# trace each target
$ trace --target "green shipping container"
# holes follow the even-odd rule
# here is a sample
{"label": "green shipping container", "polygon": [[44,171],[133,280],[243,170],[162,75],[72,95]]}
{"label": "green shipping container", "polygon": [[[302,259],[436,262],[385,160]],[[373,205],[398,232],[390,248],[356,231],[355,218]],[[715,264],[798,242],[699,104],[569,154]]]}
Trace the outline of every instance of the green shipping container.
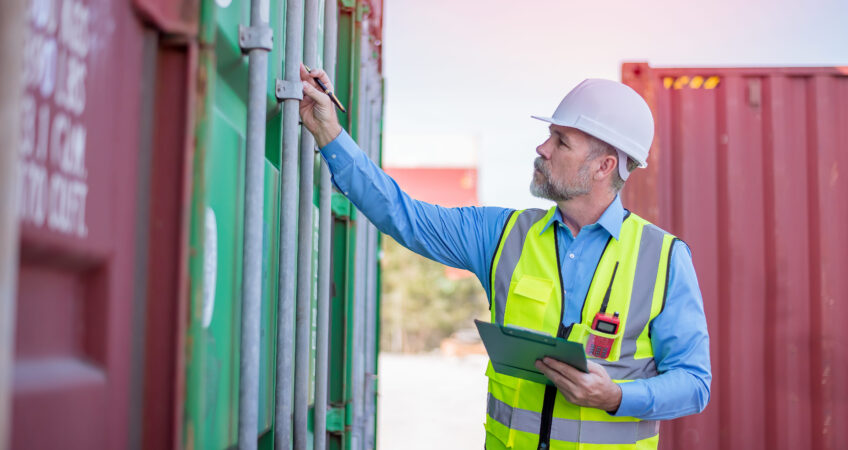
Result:
{"label": "green shipping container", "polygon": [[[237,446],[238,431],[242,256],[243,250],[245,140],[248,82],[248,64],[238,45],[238,26],[249,24],[249,0],[204,0],[201,5],[200,51],[198,57],[198,92],[189,261],[190,287],[190,307],[186,344],[186,388],[184,414],[183,445],[187,448],[220,449]],[[282,109],[274,94],[274,80],[282,77],[285,43],[285,1],[271,2],[270,23],[274,33],[274,46],[269,58],[263,227],[262,294],[260,339],[259,425],[256,431],[261,448],[273,448],[273,433],[278,302],[280,151],[282,144]],[[356,214],[348,201],[336,192],[333,199],[332,294],[328,427],[330,449],[350,448],[351,424],[352,329]],[[381,114],[360,118],[360,68],[363,52],[379,52],[379,47],[363,49],[362,23],[369,9],[368,4],[343,1],[339,6],[337,93],[351,114],[339,116],[344,126],[357,138],[361,120],[380,120]],[[311,289],[309,403],[314,402],[318,266],[318,171],[321,158],[316,158]],[[318,28],[319,54],[323,44],[323,25]],[[376,375],[376,362],[366,371]],[[309,431],[315,429],[310,413]],[[285,332],[294,333],[294,324]]]}

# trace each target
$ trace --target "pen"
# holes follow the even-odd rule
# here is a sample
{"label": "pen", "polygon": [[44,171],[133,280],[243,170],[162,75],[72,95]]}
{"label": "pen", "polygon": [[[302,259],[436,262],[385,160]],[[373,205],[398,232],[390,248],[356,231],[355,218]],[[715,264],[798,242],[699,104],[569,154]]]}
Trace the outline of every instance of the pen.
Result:
{"label": "pen", "polygon": [[[317,77],[314,77],[314,79],[322,90],[326,94],[330,97],[332,102],[340,109],[342,113],[346,113],[346,110],[334,93],[328,89],[324,83]],[[311,72],[310,68],[304,64],[305,69],[306,68],[307,72]]]}

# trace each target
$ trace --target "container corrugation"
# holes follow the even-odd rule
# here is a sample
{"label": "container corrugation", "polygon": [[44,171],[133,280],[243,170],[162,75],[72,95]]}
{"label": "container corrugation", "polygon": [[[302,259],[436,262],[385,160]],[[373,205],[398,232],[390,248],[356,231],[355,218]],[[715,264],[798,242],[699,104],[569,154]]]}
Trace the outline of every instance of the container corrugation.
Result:
{"label": "container corrugation", "polygon": [[713,375],[711,400],[704,413],[662,424],[661,448],[712,449],[840,449],[848,445],[848,351],[843,347],[848,341],[848,304],[844,301],[848,286],[848,235],[843,231],[848,219],[848,178],[848,72],[843,68],[653,68],[644,63],[625,63],[622,68],[622,79],[646,99],[654,114],[657,129],[647,169],[635,172],[623,192],[624,206],[682,238],[691,248],[708,320]]}

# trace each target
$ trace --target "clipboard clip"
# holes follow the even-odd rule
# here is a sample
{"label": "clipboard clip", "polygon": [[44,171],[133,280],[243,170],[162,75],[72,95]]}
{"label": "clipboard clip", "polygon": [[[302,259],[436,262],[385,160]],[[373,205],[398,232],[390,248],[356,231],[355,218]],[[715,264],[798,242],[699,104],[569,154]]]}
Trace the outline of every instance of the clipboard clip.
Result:
{"label": "clipboard clip", "polygon": [[531,329],[509,325],[502,327],[503,332],[511,336],[536,342],[552,346],[556,346],[556,337],[550,336]]}

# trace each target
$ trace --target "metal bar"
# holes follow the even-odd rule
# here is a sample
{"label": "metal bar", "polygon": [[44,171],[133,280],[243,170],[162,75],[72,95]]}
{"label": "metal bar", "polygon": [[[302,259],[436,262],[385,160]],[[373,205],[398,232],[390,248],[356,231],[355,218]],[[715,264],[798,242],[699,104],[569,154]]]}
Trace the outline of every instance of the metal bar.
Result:
{"label": "metal bar", "polygon": [[[306,450],[308,432],[307,425],[308,419],[310,378],[309,380],[312,277],[313,212],[315,145],[314,138],[304,126],[301,130],[300,157],[300,191],[298,229],[298,250],[296,316],[294,406],[294,431],[293,441],[295,450]],[[314,67],[317,60],[317,36],[319,12],[319,0],[306,0],[305,5],[304,32],[304,62],[307,66]]]}
{"label": "metal bar", "polygon": [[351,399],[352,414],[351,445],[352,450],[359,450],[363,449],[362,422],[364,399],[364,351],[365,306],[367,267],[367,220],[363,214],[358,213],[356,217],[356,244],[354,282],[354,297],[352,333],[352,347],[351,364],[352,368],[351,385],[352,392]]}
{"label": "metal bar", "polygon": [[[314,415],[314,449],[323,450],[327,448],[326,426],[328,402],[329,346],[330,285],[333,275],[331,268],[332,222],[331,199],[332,190],[331,177],[327,164],[322,160],[320,173],[319,214],[318,299],[317,314],[316,385]],[[337,0],[326,0],[324,15],[324,47],[323,51],[324,69],[332,81],[335,79],[338,21]]]}
{"label": "metal bar", "polygon": [[[357,214],[356,277],[356,288],[354,325],[353,336],[354,341],[352,386],[353,390],[352,403],[353,415],[351,439],[353,450],[361,450],[366,448],[366,405],[367,361],[366,336],[369,323],[368,312],[368,297],[369,281],[372,274],[369,269],[370,233],[371,224],[363,214]],[[358,104],[358,142],[370,159],[372,140],[369,124],[368,82],[370,74],[367,67],[367,50],[368,44],[366,23],[362,21],[362,28],[359,34],[359,63]]]}
{"label": "metal bar", "polygon": [[[251,450],[257,448],[258,417],[259,359],[261,312],[263,216],[265,141],[267,113],[266,97],[269,49],[265,46],[254,46],[248,50],[248,99],[246,149],[245,194],[241,326],[238,441],[240,449]],[[250,14],[251,30],[268,29],[270,0],[252,0]]]}
{"label": "metal bar", "polygon": [[365,354],[364,399],[365,397],[363,430],[364,438],[364,445],[366,449],[375,449],[374,428],[375,421],[374,415],[376,411],[375,404],[375,391],[376,375],[375,371],[376,355],[374,351],[376,344],[376,297],[376,253],[377,231],[373,225],[369,224],[368,231],[368,245],[367,266],[368,274],[366,302],[366,318],[364,350]]}
{"label": "metal bar", "polygon": [[[377,291],[379,287],[377,283],[377,251],[377,230],[372,223],[369,227],[367,299],[366,309],[365,364],[365,421],[364,426],[365,446],[369,449],[375,449],[375,437],[376,391],[377,375],[376,371],[377,361],[377,324],[379,320],[377,313]],[[380,76],[377,70],[376,61],[369,57],[368,76],[368,104],[369,112],[368,116],[369,136],[369,156],[374,162],[379,164],[381,100],[380,92],[381,88]]]}
{"label": "metal bar", "polygon": [[[359,378],[359,383],[355,385],[359,397],[355,408],[357,420],[354,425],[359,436],[359,449],[368,449],[368,407],[371,382],[368,363],[368,348],[367,344],[369,329],[372,325],[373,318],[369,316],[371,312],[370,303],[373,277],[376,275],[370,265],[373,244],[372,237],[373,224],[363,216],[361,222],[364,229],[361,242],[362,261],[363,275],[360,281],[362,285],[362,295],[359,308],[360,335],[357,339],[359,364],[357,370]],[[358,122],[360,143],[369,158],[373,160],[373,146],[374,142],[373,129],[371,125],[371,93],[370,84],[372,77],[370,66],[370,48],[368,26],[368,20],[363,20],[360,25],[359,42],[359,111]]]}
{"label": "metal bar", "polygon": [[[275,450],[289,449],[292,441],[293,362],[294,337],[293,332],[296,288],[297,238],[298,209],[297,204],[299,195],[298,174],[298,144],[299,100],[292,98],[283,101],[283,145],[281,159],[280,213],[279,286],[277,336],[275,411]],[[303,0],[287,0],[286,13],[286,44],[284,60],[284,80],[293,83],[300,83],[299,71],[303,40]]]}
{"label": "metal bar", "polygon": [[[363,352],[363,384],[362,425],[363,449],[371,449],[368,430],[371,396],[373,392],[372,385],[369,344],[373,324],[372,309],[372,300],[374,288],[374,271],[372,266],[373,246],[375,240],[373,224],[368,223],[366,227],[365,269],[366,275],[365,288]],[[362,120],[367,137],[364,143],[364,149],[369,159],[373,160],[373,128],[371,124],[373,117],[371,97],[371,81],[372,75],[365,45],[363,41],[361,78],[360,79],[364,86],[364,94],[362,98],[363,112]]]}
{"label": "metal bar", "polygon": [[7,0],[0,3],[0,81],[0,100],[0,185],[0,450],[10,446],[11,414],[11,378],[13,363],[16,316],[16,297],[19,240],[18,191],[19,161],[18,156],[20,128],[20,116],[21,80],[25,34],[25,2],[21,0]]}
{"label": "metal bar", "polygon": [[[368,220],[361,212],[357,212],[356,219],[356,249],[354,309],[352,340],[353,338],[352,367],[352,417],[351,444],[352,450],[361,450],[365,449],[364,434],[365,373],[365,339],[367,291],[367,283],[369,272],[367,267],[368,253]],[[357,100],[357,115],[358,143],[367,153],[369,148],[369,141],[366,112],[367,108],[365,81],[368,73],[362,70],[362,47],[360,47],[358,62],[359,76],[356,96]]]}

